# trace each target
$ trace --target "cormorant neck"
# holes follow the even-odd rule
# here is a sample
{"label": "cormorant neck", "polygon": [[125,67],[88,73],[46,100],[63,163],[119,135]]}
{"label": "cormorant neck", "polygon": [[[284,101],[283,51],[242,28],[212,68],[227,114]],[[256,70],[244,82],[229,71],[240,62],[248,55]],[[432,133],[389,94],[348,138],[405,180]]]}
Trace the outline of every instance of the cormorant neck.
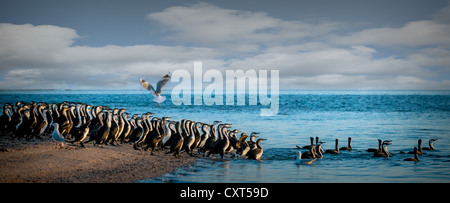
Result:
{"label": "cormorant neck", "polygon": [[261,144],[260,146],[261,141],[261,140],[257,142],[257,144],[256,142],[257,148],[262,149]]}
{"label": "cormorant neck", "polygon": [[318,153],[318,157],[321,158],[323,157],[322,150],[321,152],[321,147],[322,146],[318,145],[318,151],[317,149]]}
{"label": "cormorant neck", "polygon": [[419,141],[418,144],[418,152],[422,152],[421,141]]}
{"label": "cormorant neck", "polygon": [[311,146],[310,151],[312,155],[312,158],[315,159],[316,158],[315,153],[316,150],[315,149],[316,147],[315,146]]}
{"label": "cormorant neck", "polygon": [[390,154],[388,150],[387,149],[388,146],[386,144],[383,149],[383,154],[384,152],[387,156],[388,158],[390,155]]}

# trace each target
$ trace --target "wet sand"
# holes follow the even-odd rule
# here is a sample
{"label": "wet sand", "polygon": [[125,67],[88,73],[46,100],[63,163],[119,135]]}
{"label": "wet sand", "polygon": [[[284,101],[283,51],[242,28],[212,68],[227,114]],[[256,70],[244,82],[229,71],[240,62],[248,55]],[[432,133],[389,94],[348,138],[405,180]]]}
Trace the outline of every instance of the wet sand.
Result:
{"label": "wet sand", "polygon": [[0,183],[127,183],[139,180],[157,177],[174,171],[180,167],[189,167],[195,162],[196,158],[191,157],[185,153],[181,153],[181,158],[176,158],[161,151],[156,151],[153,156],[148,152],[133,149],[132,145],[124,144],[117,146],[106,145],[104,148],[96,147],[91,143],[85,144],[86,148],[80,148],[67,144],[61,149],[55,149],[55,143],[50,139],[29,141],[14,139],[8,136],[0,136]]}

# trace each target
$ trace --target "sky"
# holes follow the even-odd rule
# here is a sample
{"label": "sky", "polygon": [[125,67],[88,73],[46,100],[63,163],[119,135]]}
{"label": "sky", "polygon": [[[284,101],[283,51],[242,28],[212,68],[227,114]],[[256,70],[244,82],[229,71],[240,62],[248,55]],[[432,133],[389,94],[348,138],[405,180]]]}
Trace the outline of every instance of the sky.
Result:
{"label": "sky", "polygon": [[[450,90],[450,0],[386,0],[372,1],[350,0],[289,0],[269,1],[265,0],[229,1],[212,0],[208,1],[98,0],[93,1],[79,0],[0,0],[0,89],[140,89],[138,78],[141,77],[155,84],[164,74],[178,70],[193,71],[194,61],[203,61],[203,71],[218,70],[225,76],[225,70],[279,70],[279,89],[300,90]],[[170,82],[166,88],[173,88],[178,83]]]}

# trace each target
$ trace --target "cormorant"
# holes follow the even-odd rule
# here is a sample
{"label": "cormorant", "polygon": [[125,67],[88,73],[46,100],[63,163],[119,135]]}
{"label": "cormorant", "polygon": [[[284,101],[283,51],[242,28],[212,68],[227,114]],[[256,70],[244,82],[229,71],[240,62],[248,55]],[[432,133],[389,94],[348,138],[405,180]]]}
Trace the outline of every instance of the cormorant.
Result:
{"label": "cormorant", "polygon": [[263,140],[267,140],[265,139],[258,139],[256,142],[256,146],[257,146],[256,148],[251,150],[247,153],[247,157],[248,159],[252,159],[259,160],[263,153],[263,149],[260,144]]}
{"label": "cormorant", "polygon": [[343,147],[339,149],[342,150],[346,150],[351,151],[352,149],[351,143],[352,139],[351,137],[348,137],[348,146],[347,147]]}
{"label": "cormorant", "polygon": [[431,151],[435,150],[434,145],[433,147],[433,142],[439,140],[437,139],[430,139],[429,142],[429,147],[423,147],[422,150],[430,150]]}

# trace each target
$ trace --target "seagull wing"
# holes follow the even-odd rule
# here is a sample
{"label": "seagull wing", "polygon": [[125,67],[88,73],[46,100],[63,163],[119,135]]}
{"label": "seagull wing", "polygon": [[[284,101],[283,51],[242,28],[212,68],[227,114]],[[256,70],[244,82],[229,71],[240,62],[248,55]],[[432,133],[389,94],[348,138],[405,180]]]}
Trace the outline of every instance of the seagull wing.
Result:
{"label": "seagull wing", "polygon": [[152,92],[153,94],[155,91],[155,90],[153,86],[141,78],[139,79],[143,87],[148,90]]}
{"label": "seagull wing", "polygon": [[64,137],[60,134],[57,134],[58,138],[57,139],[58,141],[65,142],[65,141]]}
{"label": "seagull wing", "polygon": [[59,142],[57,141],[61,142],[65,142],[65,140],[63,136],[59,133],[58,129],[58,125],[57,124],[52,134],[52,137],[54,141]]}
{"label": "seagull wing", "polygon": [[162,90],[162,89],[169,80],[171,76],[168,74],[167,74],[159,81],[158,82],[156,86],[156,94],[161,94]]}

